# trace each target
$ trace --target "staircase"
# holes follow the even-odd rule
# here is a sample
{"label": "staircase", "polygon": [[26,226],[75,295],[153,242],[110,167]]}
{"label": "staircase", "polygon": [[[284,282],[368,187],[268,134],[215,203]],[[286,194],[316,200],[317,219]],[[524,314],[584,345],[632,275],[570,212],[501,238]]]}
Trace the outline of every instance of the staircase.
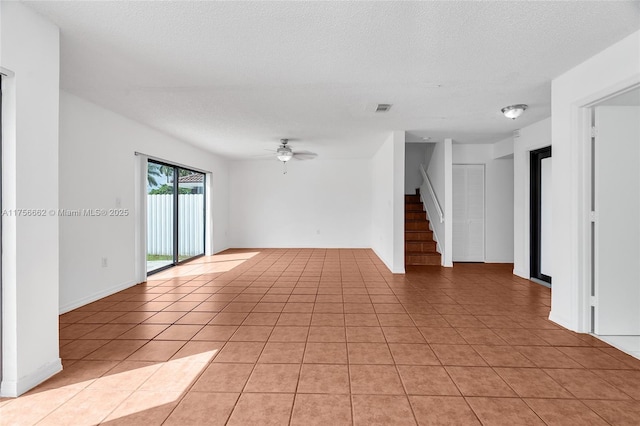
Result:
{"label": "staircase", "polygon": [[419,190],[417,190],[415,195],[405,195],[405,265],[441,265],[441,256],[436,250],[436,243],[433,239],[433,233],[429,227],[429,222],[420,199]]}

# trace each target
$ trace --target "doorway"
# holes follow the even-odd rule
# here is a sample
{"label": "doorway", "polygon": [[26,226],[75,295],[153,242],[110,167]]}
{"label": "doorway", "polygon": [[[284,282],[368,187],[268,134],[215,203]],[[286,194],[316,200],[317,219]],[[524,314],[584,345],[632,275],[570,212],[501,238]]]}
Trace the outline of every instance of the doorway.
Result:
{"label": "doorway", "polygon": [[598,103],[591,108],[592,132],[591,144],[592,162],[591,242],[592,246],[592,331],[613,345],[640,357],[640,274],[640,187],[640,88],[636,88]]}
{"label": "doorway", "polygon": [[530,152],[530,159],[530,274],[531,278],[545,285],[551,286],[552,278],[552,222],[552,148],[549,146]]}
{"label": "doorway", "polygon": [[205,254],[205,174],[197,171],[153,160],[148,160],[147,167],[147,249],[146,256],[147,274],[155,273]]}

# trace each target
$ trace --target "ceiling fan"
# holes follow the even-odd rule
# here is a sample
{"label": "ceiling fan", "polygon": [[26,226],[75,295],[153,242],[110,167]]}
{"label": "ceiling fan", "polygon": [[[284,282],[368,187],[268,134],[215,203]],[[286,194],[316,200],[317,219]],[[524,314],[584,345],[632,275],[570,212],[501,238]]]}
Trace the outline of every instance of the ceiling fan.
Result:
{"label": "ceiling fan", "polygon": [[276,158],[283,163],[284,169],[283,175],[287,173],[286,167],[286,163],[293,158],[297,160],[307,160],[314,159],[318,154],[308,151],[293,151],[289,145],[288,146],[289,139],[284,138],[279,140],[281,144],[275,152],[276,154]]}

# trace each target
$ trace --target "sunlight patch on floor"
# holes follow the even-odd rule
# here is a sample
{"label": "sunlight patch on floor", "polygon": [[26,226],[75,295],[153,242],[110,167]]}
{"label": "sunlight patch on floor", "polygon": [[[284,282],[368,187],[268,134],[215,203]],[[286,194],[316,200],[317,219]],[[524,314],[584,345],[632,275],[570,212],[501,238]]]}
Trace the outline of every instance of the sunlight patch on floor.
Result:
{"label": "sunlight patch on floor", "polygon": [[225,252],[216,255],[203,257],[192,261],[177,268],[171,268],[153,275],[152,274],[151,279],[156,280],[179,278],[187,278],[193,276],[208,274],[221,273],[228,272],[259,254],[260,252],[251,252],[229,253]]}
{"label": "sunlight patch on floor", "polygon": [[[164,362],[155,362],[145,366],[113,374],[108,373],[96,379],[62,380],[59,386],[50,388],[44,383],[44,390],[36,389],[29,393],[0,406],[0,417],[12,424],[12,420],[20,420],[15,424],[47,424],[56,425],[65,424],[86,425],[99,423],[105,419],[109,421],[139,413],[177,402],[206,367],[219,350],[212,350]],[[20,412],[19,419],[15,416]]]}

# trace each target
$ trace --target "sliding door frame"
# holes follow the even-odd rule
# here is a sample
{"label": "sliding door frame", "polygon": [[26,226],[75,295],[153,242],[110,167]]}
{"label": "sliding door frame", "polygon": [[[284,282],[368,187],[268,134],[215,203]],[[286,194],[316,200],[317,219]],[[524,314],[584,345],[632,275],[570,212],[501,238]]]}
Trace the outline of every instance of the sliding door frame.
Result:
{"label": "sliding door frame", "polygon": [[[173,170],[173,207],[172,234],[172,263],[147,272],[147,276],[157,273],[170,268],[190,261],[205,255],[206,251],[207,220],[206,215],[206,204],[207,200],[206,193],[206,173],[186,167],[150,158],[147,158],[147,174],[148,172],[148,164],[152,163],[172,168]],[[195,255],[183,260],[179,260],[179,170],[185,170],[203,175],[203,234],[202,236],[203,250],[201,254]],[[145,252],[145,260],[148,250],[148,246]],[[148,191],[145,196],[148,197]]]}
{"label": "sliding door frame", "polygon": [[542,160],[548,158],[552,158],[552,147],[548,146],[530,152],[530,276],[537,279],[545,282],[551,285],[552,277],[541,272],[541,250],[542,222],[542,210],[541,206],[542,194]]}

